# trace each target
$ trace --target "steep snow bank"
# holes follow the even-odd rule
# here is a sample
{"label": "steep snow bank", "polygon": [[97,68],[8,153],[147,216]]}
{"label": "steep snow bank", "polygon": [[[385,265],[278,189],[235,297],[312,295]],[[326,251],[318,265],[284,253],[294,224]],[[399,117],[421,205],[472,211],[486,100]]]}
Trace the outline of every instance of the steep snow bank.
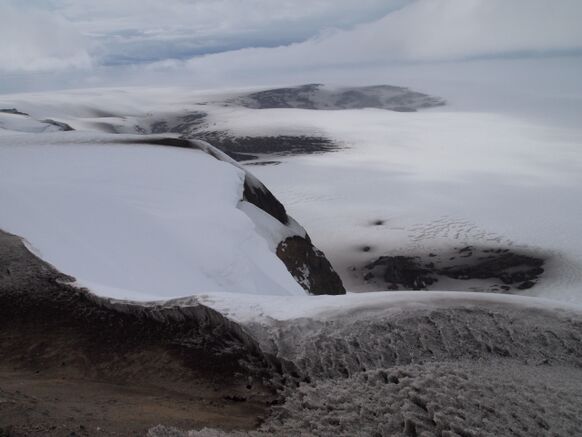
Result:
{"label": "steep snow bank", "polygon": [[255,294],[301,295],[305,293],[274,253],[270,243],[257,231],[268,220],[277,221],[266,213],[258,224],[239,207],[245,183],[245,172],[229,163],[218,160],[203,151],[149,145],[121,144],[122,137],[69,133],[62,134],[3,136],[0,145],[0,227],[10,232],[25,236],[32,248],[44,259],[98,292],[112,297],[144,300],[172,298],[202,292],[232,291]]}

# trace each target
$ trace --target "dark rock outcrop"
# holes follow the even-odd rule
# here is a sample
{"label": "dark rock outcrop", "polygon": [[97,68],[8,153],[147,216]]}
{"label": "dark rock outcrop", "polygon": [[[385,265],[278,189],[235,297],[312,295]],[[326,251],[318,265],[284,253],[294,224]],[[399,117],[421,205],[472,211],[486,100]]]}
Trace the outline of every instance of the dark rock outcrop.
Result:
{"label": "dark rock outcrop", "polygon": [[333,269],[331,265],[323,253],[312,244],[308,236],[304,238],[296,236],[285,239],[277,248],[277,255],[285,264],[290,272],[297,281],[304,289],[312,294],[317,295],[327,294],[334,295],[345,294],[346,291],[339,276]]}
{"label": "dark rock outcrop", "polygon": [[[424,289],[436,281],[431,270],[423,267],[416,258],[403,256],[382,256],[370,264],[365,267],[370,270],[380,266],[383,268],[383,279],[391,290],[398,290],[400,285],[406,289],[419,290]],[[372,275],[371,271],[368,275]]]}
{"label": "dark rock outcrop", "polygon": [[407,88],[387,85],[378,85],[358,87],[327,87],[322,84],[307,84],[299,86],[265,90],[240,96],[227,102],[227,103],[255,109],[288,108],[319,110],[333,110],[371,108],[385,109],[400,112],[413,112],[420,109],[445,105],[444,99],[413,91]]}
{"label": "dark rock outcrop", "polygon": [[377,277],[381,277],[389,289],[397,290],[400,288],[414,290],[428,289],[442,278],[448,278],[462,280],[487,280],[492,283],[488,290],[482,291],[509,292],[513,289],[521,290],[531,288],[535,285],[543,273],[545,260],[534,255],[514,252],[504,248],[480,248],[472,246],[467,246],[459,249],[455,247],[454,252],[432,253],[422,256],[381,256],[365,266],[364,280],[370,281]]}
{"label": "dark rock outcrop", "polygon": [[5,113],[17,115],[28,116],[30,115],[26,113],[20,111],[15,108],[3,108],[5,109],[0,109],[0,113]]}
{"label": "dark rock outcrop", "polygon": [[[45,370],[60,366],[71,351],[66,349],[72,346],[61,337],[70,331],[75,338],[75,356],[82,355],[88,359],[80,371],[94,372],[121,371],[124,356],[153,349],[163,350],[181,365],[182,372],[216,372],[233,383],[248,383],[245,375],[258,374],[266,370],[270,372],[279,365],[270,357],[264,355],[254,339],[238,325],[211,308],[199,304],[187,307],[147,306],[110,300],[98,297],[83,289],[70,285],[74,279],[60,272],[28,251],[17,236],[0,231],[0,351],[1,361],[23,366],[40,366]],[[164,371],[153,362],[148,371]],[[30,355],[29,350],[35,346],[38,352]],[[41,343],[55,340],[50,346]],[[16,338],[14,332],[20,332]]]}
{"label": "dark rock outcrop", "polygon": [[322,136],[300,135],[252,136],[235,136],[226,132],[200,132],[193,137],[209,142],[233,158],[238,161],[244,161],[256,159],[257,155],[264,154],[281,156],[297,154],[309,154],[331,152],[339,149],[339,146],[329,139]]}
{"label": "dark rock outcrop", "polygon": [[[146,429],[160,422],[194,426],[245,424],[253,427],[280,398],[276,390],[297,376],[293,365],[263,352],[257,342],[239,325],[209,307],[194,303],[189,306],[157,305],[146,306],[104,299],[71,285],[72,278],[61,273],[29,252],[18,237],[0,231],[0,386],[0,432],[5,424],[14,436],[76,435],[80,425],[86,424],[91,436],[96,428],[99,435],[143,435]],[[149,413],[136,422],[131,406]],[[186,415],[179,412],[187,408],[198,412]],[[74,408],[76,399],[83,409]]]}
{"label": "dark rock outcrop", "polygon": [[66,123],[50,119],[46,119],[41,121],[44,123],[49,124],[54,126],[58,128],[62,131],[72,131],[76,130]]}

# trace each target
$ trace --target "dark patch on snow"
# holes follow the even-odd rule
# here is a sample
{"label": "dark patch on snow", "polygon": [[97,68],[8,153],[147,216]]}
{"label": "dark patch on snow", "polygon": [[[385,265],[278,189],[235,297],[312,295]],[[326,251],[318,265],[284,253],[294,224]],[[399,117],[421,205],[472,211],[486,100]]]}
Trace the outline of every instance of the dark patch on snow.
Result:
{"label": "dark patch on snow", "polygon": [[288,224],[289,220],[285,208],[271,192],[263,185],[257,186],[254,177],[252,181],[247,176],[245,179],[243,195],[243,199],[248,201],[269,214],[284,224]]}
{"label": "dark patch on snow", "polygon": [[57,127],[62,131],[72,131],[76,130],[66,123],[50,119],[46,119],[41,121],[44,123],[49,124]]}
{"label": "dark patch on snow", "polygon": [[89,108],[88,111],[91,115],[92,117],[97,118],[116,118],[120,117],[119,115],[108,111],[97,108]]}
{"label": "dark patch on snow", "polygon": [[304,289],[310,293],[316,295],[321,295],[325,294],[334,295],[345,294],[346,291],[339,276],[334,270],[322,251],[313,246],[308,236],[304,238],[297,236],[288,238],[277,246],[277,255],[284,263],[291,274]]}
{"label": "dark patch on snow", "polygon": [[[329,152],[338,150],[339,146],[327,138],[319,136],[291,136],[287,135],[269,136],[235,136],[227,132],[213,131],[215,132],[200,132],[192,137],[204,140],[228,154],[238,161],[247,159],[248,154],[252,155],[261,154],[281,156],[299,154],[312,154]],[[243,159],[237,159],[238,156]]]}
{"label": "dark patch on snow", "polygon": [[155,138],[150,138],[139,139],[128,141],[134,144],[147,144],[173,147],[189,149],[202,150],[197,144],[193,142],[186,139],[180,138],[165,137]]}
{"label": "dark patch on snow", "polygon": [[446,103],[443,99],[410,90],[408,88],[385,85],[380,85],[357,87],[345,87],[329,88],[321,84],[307,84],[299,86],[265,90],[238,97],[227,102],[227,103],[255,109],[292,108],[318,110],[331,110],[373,108],[386,109],[401,112],[413,112],[419,109],[441,106]]}
{"label": "dark patch on snow", "polygon": [[30,116],[29,114],[19,111],[15,108],[7,108],[3,109],[0,109],[0,113],[4,113],[18,115],[26,116]]}
{"label": "dark patch on snow", "polygon": [[262,166],[273,165],[277,165],[281,164],[281,161],[267,160],[265,161],[249,162],[245,162],[244,165],[251,166]]}
{"label": "dark patch on snow", "polygon": [[443,252],[439,254],[431,252],[427,255],[411,256],[382,256],[365,265],[364,280],[369,281],[376,278],[384,282],[390,290],[407,289],[417,290],[430,289],[435,289],[434,285],[441,279],[446,278],[461,280],[487,280],[490,284],[486,291],[507,293],[516,290],[522,290],[534,287],[544,272],[544,264],[546,260],[532,254],[518,253],[506,248],[481,248],[473,246],[465,246],[461,248],[454,248],[452,252]]}
{"label": "dark patch on snow", "polygon": [[[382,278],[387,285],[388,290],[398,290],[400,286],[406,289],[419,290],[424,289],[433,283],[437,280],[430,269],[422,266],[414,257],[396,256],[381,256],[373,262],[365,266],[366,269],[373,270],[379,269],[382,273]],[[364,280],[369,280],[375,277],[373,272],[371,271],[365,274]]]}
{"label": "dark patch on snow", "polygon": [[172,119],[160,120],[154,122],[148,127],[151,134],[176,133],[189,137],[193,137],[198,130],[206,125],[207,113],[200,111],[195,111],[176,117]]}
{"label": "dark patch on snow", "polygon": [[177,133],[186,139],[201,140],[208,142],[237,161],[241,162],[256,159],[258,154],[281,155],[322,153],[336,150],[340,147],[327,138],[321,136],[295,135],[249,136],[237,136],[228,131],[209,130],[208,113],[201,111],[194,111],[181,116],[156,121],[150,124],[148,129],[144,129],[142,133],[160,134],[165,133]]}

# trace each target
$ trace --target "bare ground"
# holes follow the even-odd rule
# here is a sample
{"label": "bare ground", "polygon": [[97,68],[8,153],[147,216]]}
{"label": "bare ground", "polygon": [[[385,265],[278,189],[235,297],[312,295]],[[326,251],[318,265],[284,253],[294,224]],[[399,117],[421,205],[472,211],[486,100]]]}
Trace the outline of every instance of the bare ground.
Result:
{"label": "bare ground", "polygon": [[94,435],[107,436],[143,435],[149,427],[161,423],[190,428],[212,426],[226,429],[255,428],[277,398],[274,386],[263,376],[278,373],[278,361],[263,354],[254,340],[237,325],[211,309],[200,305],[184,308],[145,307],[102,300],[68,284],[71,279],[31,254],[17,237],[0,231],[0,435],[19,436],[39,435],[46,436]]}

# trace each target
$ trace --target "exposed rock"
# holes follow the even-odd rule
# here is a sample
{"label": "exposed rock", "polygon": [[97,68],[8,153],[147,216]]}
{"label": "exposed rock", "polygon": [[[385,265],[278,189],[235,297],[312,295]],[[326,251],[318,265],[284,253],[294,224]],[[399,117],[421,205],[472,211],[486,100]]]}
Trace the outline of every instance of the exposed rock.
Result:
{"label": "exposed rock", "polygon": [[507,252],[503,253],[496,253],[479,260],[441,269],[440,273],[455,279],[470,279],[475,278],[479,279],[496,278],[506,284],[510,284],[530,282],[538,278],[545,270],[541,267],[545,264],[543,260],[529,256]]}
{"label": "exposed rock", "polygon": [[[445,105],[443,99],[412,91],[407,88],[385,85],[358,87],[330,87],[320,84],[308,84],[300,86],[265,90],[214,103],[259,109],[278,108],[319,109],[336,109],[380,108],[401,112],[413,112],[419,109]],[[136,128],[138,133],[179,133],[183,138],[206,141],[224,152],[237,161],[244,161],[255,159],[259,154],[280,155],[322,153],[337,150],[341,146],[321,135],[256,135],[252,136],[238,135],[227,130],[213,130],[208,118],[208,113],[204,111],[192,111],[182,115],[171,115]]]}
{"label": "exposed rock", "polygon": [[401,256],[382,256],[372,263],[367,265],[366,268],[371,270],[378,266],[382,266],[384,270],[383,277],[384,281],[388,284],[389,288],[396,291],[400,285],[407,289],[416,290],[420,290],[425,288],[436,281],[429,269],[423,268],[416,258]]}
{"label": "exposed rock", "polygon": [[17,115],[30,116],[29,114],[19,111],[15,108],[6,108],[4,109],[0,109],[0,113],[5,113]]}
{"label": "exposed rock", "polygon": [[41,121],[44,123],[49,124],[57,127],[62,131],[74,131],[74,130],[71,126],[66,123],[61,122],[50,119],[46,119]]}
{"label": "exposed rock", "polygon": [[214,132],[201,132],[194,135],[193,137],[209,142],[238,161],[254,159],[256,154],[265,154],[282,156],[293,154],[308,154],[329,152],[339,149],[339,146],[327,138],[320,136],[308,136],[304,135],[292,136],[288,135],[266,136],[236,136],[226,132]]}
{"label": "exposed rock", "polygon": [[365,269],[377,273],[371,276],[365,273],[363,278],[368,281],[374,277],[381,277],[391,290],[401,288],[414,290],[429,289],[434,289],[433,285],[443,278],[448,278],[462,280],[487,280],[491,283],[486,291],[503,292],[510,292],[513,288],[521,290],[534,287],[543,273],[545,260],[532,255],[513,252],[506,248],[486,249],[470,246],[466,246],[451,252],[444,252],[438,255],[432,252],[427,255],[417,256],[383,256],[366,265]]}
{"label": "exposed rock", "polygon": [[[56,390],[59,394],[74,389],[85,382],[87,392],[140,403],[140,397],[164,396],[157,402],[178,408],[190,402],[192,408],[201,408],[205,395],[209,400],[226,396],[247,399],[249,414],[264,414],[275,399],[274,389],[283,381],[278,375],[295,373],[292,368],[262,351],[257,342],[240,326],[208,307],[198,304],[185,307],[155,305],[145,306],[103,299],[71,285],[72,278],[61,273],[29,252],[18,237],[0,231],[0,380],[11,371],[34,393],[36,381],[44,381],[44,390]],[[59,400],[51,398],[50,406],[38,400],[31,404],[27,399],[16,398],[9,409],[0,401],[0,424],[16,424],[22,432],[16,435],[49,435],[27,427],[31,422],[59,424]],[[104,431],[99,435],[123,435],[131,429],[153,425],[151,420],[175,420],[178,416],[163,409],[152,410],[140,425],[128,415],[129,428],[112,434]],[[213,414],[228,414],[229,408],[224,406]],[[47,408],[48,418],[38,412],[38,408]],[[207,416],[201,415],[199,424],[209,423]],[[105,429],[113,427],[112,423],[97,423]],[[93,411],[92,416],[99,416],[104,411]],[[191,425],[197,425],[196,419],[191,415]],[[61,381],[54,388],[53,380]],[[115,421],[122,421],[117,415]]]}
{"label": "exposed rock", "polygon": [[248,173],[244,184],[243,199],[253,204],[281,222],[283,224],[289,224],[289,218],[284,207],[272,193],[262,184],[257,182],[257,180]]}
{"label": "exposed rock", "polygon": [[329,87],[322,84],[307,84],[299,86],[265,90],[238,97],[227,102],[229,103],[255,109],[284,108],[341,110],[342,109],[379,108],[402,112],[413,112],[419,109],[445,105],[443,99],[412,91],[407,88],[385,85],[381,85],[358,87]]}
{"label": "exposed rock", "polygon": [[323,253],[311,244],[309,237],[305,238],[294,236],[287,239],[279,244],[277,248],[277,255],[285,264],[292,275],[303,288],[312,294],[316,295],[329,294],[334,295],[345,294],[346,291],[339,276],[333,269],[331,265]]}
{"label": "exposed rock", "polygon": [[[184,365],[199,369],[219,365],[212,362],[219,357],[231,357],[223,362],[232,371],[243,372],[242,361],[247,361],[250,366],[271,366],[256,343],[242,328],[219,313],[203,305],[184,307],[147,306],[110,300],[98,297],[85,290],[69,285],[75,279],[61,273],[29,252],[17,236],[0,231],[0,328],[4,333],[18,326],[22,330],[21,342],[29,328],[40,325],[48,332],[66,326],[73,329],[87,341],[79,345],[88,354],[95,352],[106,360],[115,358],[110,354],[125,353],[129,350],[153,345],[164,348],[184,361]],[[59,364],[47,356],[42,365],[46,368]],[[9,360],[25,360],[25,356],[17,358],[17,354],[11,353]],[[28,358],[37,360],[43,357],[38,356]],[[1,342],[0,347],[7,345]]]}

